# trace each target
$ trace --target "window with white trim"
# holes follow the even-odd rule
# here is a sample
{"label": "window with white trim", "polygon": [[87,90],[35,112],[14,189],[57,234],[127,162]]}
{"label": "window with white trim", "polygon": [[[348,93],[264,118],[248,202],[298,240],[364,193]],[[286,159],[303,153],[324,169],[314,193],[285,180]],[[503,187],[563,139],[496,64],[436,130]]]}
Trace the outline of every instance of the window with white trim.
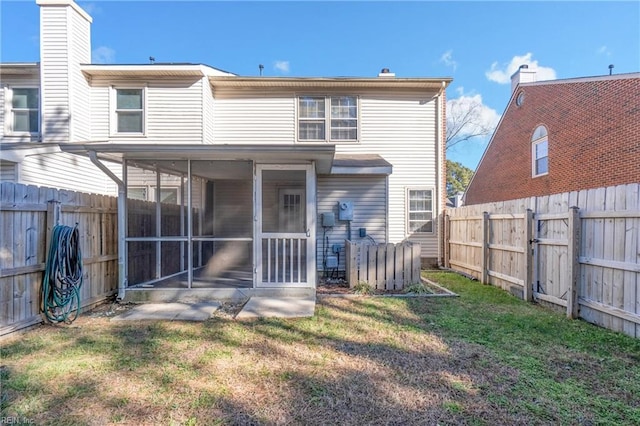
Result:
{"label": "window with white trim", "polygon": [[434,231],[433,226],[433,189],[411,189],[411,188],[407,190],[407,233],[411,234],[416,233],[431,233]]}
{"label": "window with white trim", "polygon": [[358,141],[358,96],[299,96],[298,101],[298,141]]}
{"label": "window with white trim", "polygon": [[40,133],[40,109],[39,88],[35,87],[7,87],[5,94],[7,99],[6,110],[8,112],[6,134],[30,135],[36,135]]}
{"label": "window with white trim", "polygon": [[117,88],[113,89],[114,95],[114,103],[115,107],[114,112],[114,124],[113,129],[115,134],[136,134],[140,135],[145,133],[145,88],[133,88],[129,87]]}
{"label": "window with white trim", "polygon": [[549,169],[548,158],[548,134],[546,128],[543,126],[538,126],[534,132],[532,139],[532,176],[535,177],[548,174]]}

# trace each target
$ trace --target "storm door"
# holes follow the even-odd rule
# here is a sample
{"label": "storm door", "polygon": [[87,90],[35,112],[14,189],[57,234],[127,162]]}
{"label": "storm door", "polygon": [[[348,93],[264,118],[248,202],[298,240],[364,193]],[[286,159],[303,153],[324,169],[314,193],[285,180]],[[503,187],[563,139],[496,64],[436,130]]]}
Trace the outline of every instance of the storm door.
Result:
{"label": "storm door", "polygon": [[307,165],[257,165],[256,176],[257,180],[256,191],[256,280],[259,287],[306,287],[315,285],[315,242],[312,237],[315,233],[315,175],[312,164]]}

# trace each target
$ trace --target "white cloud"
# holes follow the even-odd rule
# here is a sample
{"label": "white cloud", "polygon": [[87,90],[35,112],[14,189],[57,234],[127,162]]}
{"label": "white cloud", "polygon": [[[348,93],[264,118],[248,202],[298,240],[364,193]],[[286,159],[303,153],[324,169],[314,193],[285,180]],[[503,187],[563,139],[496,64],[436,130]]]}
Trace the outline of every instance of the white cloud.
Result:
{"label": "white cloud", "polygon": [[522,56],[514,56],[509,63],[500,65],[497,61],[491,65],[491,69],[485,73],[488,80],[502,84],[506,84],[510,83],[512,75],[517,71],[520,66],[525,64],[529,66],[530,69],[537,71],[537,81],[548,80],[552,80],[556,79],[556,73],[553,68],[540,66],[537,60],[532,60],[532,53],[528,53]]}
{"label": "white cloud", "polygon": [[97,64],[105,64],[114,63],[115,57],[115,50],[106,46],[100,46],[92,51],[92,63]]}
{"label": "white cloud", "polygon": [[289,73],[290,69],[290,65],[289,61],[275,61],[274,65],[274,69],[282,73]]}
{"label": "white cloud", "polygon": [[611,52],[607,46],[605,45],[604,45],[599,48],[598,47],[597,53],[603,55],[607,56],[611,56]]}
{"label": "white cloud", "polygon": [[452,54],[452,50],[449,50],[442,54],[440,58],[440,62],[444,63],[447,67],[452,67],[454,71],[455,71],[457,67],[457,63],[453,58]]}

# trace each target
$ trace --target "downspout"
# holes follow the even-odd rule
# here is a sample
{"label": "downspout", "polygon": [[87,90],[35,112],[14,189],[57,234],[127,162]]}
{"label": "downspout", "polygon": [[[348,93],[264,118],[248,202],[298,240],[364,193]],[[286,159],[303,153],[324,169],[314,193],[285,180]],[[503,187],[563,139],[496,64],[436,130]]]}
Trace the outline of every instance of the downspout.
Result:
{"label": "downspout", "polygon": [[438,266],[443,266],[442,258],[443,254],[443,246],[444,242],[442,238],[444,230],[442,204],[443,194],[442,175],[442,171],[444,160],[444,153],[446,149],[445,143],[447,143],[441,139],[443,138],[442,125],[443,114],[442,107],[442,95],[446,87],[446,82],[442,80],[442,87],[437,96],[436,115],[437,122],[436,129],[437,134],[436,139],[439,143],[436,144],[437,150],[436,156],[437,160],[437,187],[438,195],[436,203],[438,214],[438,220],[437,224],[438,228],[438,261]]}
{"label": "downspout", "polygon": [[126,286],[125,267],[125,251],[126,245],[125,238],[126,216],[125,218],[126,196],[126,188],[124,182],[97,158],[95,151],[87,151],[91,162],[95,165],[114,181],[118,187],[118,199],[117,203],[118,219],[118,289],[117,300],[124,299]]}

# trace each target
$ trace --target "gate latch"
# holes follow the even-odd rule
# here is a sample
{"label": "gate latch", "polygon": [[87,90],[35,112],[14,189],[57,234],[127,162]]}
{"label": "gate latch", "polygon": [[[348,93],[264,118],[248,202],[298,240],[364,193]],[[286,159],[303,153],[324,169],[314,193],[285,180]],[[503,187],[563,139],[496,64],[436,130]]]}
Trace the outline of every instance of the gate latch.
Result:
{"label": "gate latch", "polygon": [[540,241],[539,239],[535,238],[530,240],[529,241],[530,244],[536,243],[539,243]]}

